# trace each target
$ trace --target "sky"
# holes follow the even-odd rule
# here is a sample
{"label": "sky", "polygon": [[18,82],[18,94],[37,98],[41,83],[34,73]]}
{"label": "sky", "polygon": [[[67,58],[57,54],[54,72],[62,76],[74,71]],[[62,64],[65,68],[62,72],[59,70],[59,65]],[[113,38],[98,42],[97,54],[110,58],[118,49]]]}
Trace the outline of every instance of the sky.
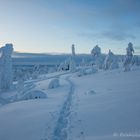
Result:
{"label": "sky", "polygon": [[125,54],[126,48],[129,42],[133,43],[135,51],[135,54],[140,54],[140,0],[0,0],[0,47],[7,43],[13,43],[15,51],[23,52],[44,53],[71,53],[71,45],[75,44],[76,53],[89,53],[94,46],[98,44],[101,48],[103,53],[107,53],[110,48],[114,53],[119,54]]}

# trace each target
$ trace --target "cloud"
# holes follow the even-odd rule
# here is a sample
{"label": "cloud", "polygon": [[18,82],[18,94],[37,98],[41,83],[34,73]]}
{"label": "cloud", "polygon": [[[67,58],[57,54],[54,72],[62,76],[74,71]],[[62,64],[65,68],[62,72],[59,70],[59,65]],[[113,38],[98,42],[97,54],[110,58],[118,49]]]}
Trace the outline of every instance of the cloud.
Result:
{"label": "cloud", "polygon": [[136,37],[134,35],[123,32],[111,31],[107,31],[102,33],[102,37],[113,40],[120,41],[128,39],[135,39]]}
{"label": "cloud", "polygon": [[104,8],[103,6],[103,11],[104,13],[102,14],[108,15],[106,14],[111,15],[113,16],[111,17],[115,16],[115,18],[118,17],[122,17],[127,15],[131,15],[133,14],[138,16],[140,12],[140,7],[139,9],[140,5],[140,0],[110,0],[112,1],[107,1],[109,2],[108,5],[107,4]]}
{"label": "cloud", "polygon": [[[93,5],[94,9],[94,17],[93,15],[94,20],[93,25],[95,21],[96,22],[100,23],[101,22],[106,23],[103,25],[107,25],[108,23],[108,26],[118,28],[128,29],[132,28],[131,29],[135,28],[136,24],[139,23],[140,23],[140,17],[139,19],[140,11],[140,0],[106,0],[104,4],[103,1],[96,7],[96,5]],[[91,9],[89,8],[89,10],[93,10]],[[88,17],[88,12],[87,15]]]}
{"label": "cloud", "polygon": [[98,33],[86,32],[85,32],[78,34],[78,36],[90,39],[92,39],[95,38],[93,39],[103,38],[111,40],[120,41],[122,41],[128,39],[136,39],[136,37],[134,35],[123,32],[118,31],[114,30],[110,30],[112,31],[106,31]]}
{"label": "cloud", "polygon": [[97,34],[93,33],[85,32],[81,32],[83,33],[79,33],[78,36],[86,38],[91,39],[98,36]]}

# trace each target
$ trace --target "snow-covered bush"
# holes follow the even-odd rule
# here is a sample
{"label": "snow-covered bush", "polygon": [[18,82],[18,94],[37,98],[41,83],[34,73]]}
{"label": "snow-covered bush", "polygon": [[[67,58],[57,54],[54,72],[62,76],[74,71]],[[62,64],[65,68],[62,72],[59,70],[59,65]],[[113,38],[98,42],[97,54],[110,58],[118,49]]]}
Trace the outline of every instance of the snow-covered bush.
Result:
{"label": "snow-covered bush", "polygon": [[76,64],[74,60],[74,56],[72,56],[66,60],[59,65],[58,70],[59,71],[66,71],[70,70],[71,72],[75,72],[76,68]]}
{"label": "snow-covered bush", "polygon": [[79,77],[86,75],[92,74],[97,72],[97,69],[93,67],[88,68],[84,67],[82,67],[78,70],[80,71],[77,73],[78,78]]}
{"label": "snow-covered bush", "polygon": [[86,59],[82,59],[81,64],[80,62],[79,70],[77,74],[78,78],[79,77],[86,75],[92,74],[97,72],[97,68],[94,67],[96,66],[92,64],[88,64],[85,60]]}
{"label": "snow-covered bush", "polygon": [[51,80],[48,85],[48,89],[51,89],[56,88],[60,86],[59,79],[57,78],[55,78]]}
{"label": "snow-covered bush", "polygon": [[97,72],[97,70],[92,68],[87,69],[85,71],[86,75],[92,74]]}
{"label": "snow-covered bush", "polygon": [[39,65],[35,65],[33,69],[32,79],[33,77],[33,79],[37,79],[39,75],[40,71]]}
{"label": "snow-covered bush", "polygon": [[24,76],[22,69],[18,69],[20,70],[17,70],[16,75],[17,73],[17,86],[16,86],[18,93],[22,93],[22,92],[24,88],[24,79],[25,81]]}
{"label": "snow-covered bush", "polygon": [[[13,81],[18,81],[18,80],[22,78],[20,77],[22,77],[24,81],[31,79],[32,79],[32,70],[26,67],[27,66],[21,66],[23,65],[19,66],[21,65],[17,66],[13,65]],[[23,74],[20,74],[21,73]]]}
{"label": "snow-covered bush", "polygon": [[137,55],[133,56],[132,63],[134,65],[139,66],[140,64],[140,56],[135,56]]}
{"label": "snow-covered bush", "polygon": [[59,68],[58,66],[58,71],[66,71],[70,69],[70,61],[68,60],[63,61],[65,62],[60,63]]}
{"label": "snow-covered bush", "polygon": [[110,49],[109,52],[106,57],[104,63],[104,69],[106,70],[111,69],[115,69],[119,67],[118,61],[117,57],[113,54],[113,51],[112,53]]}
{"label": "snow-covered bush", "polygon": [[93,60],[94,62],[97,67],[97,68],[101,69],[102,68],[104,59],[101,53],[101,48],[97,45],[91,50],[91,54],[93,58]]}
{"label": "snow-covered bush", "polygon": [[46,92],[45,94],[43,91],[39,90],[33,90],[25,94],[22,98],[22,100],[36,99],[41,98],[47,98]]}
{"label": "snow-covered bush", "polygon": [[6,90],[11,88],[13,79],[12,68],[12,60],[11,56],[13,51],[13,45],[11,44],[6,44],[6,45],[0,48],[1,55],[0,60],[0,90]]}
{"label": "snow-covered bush", "polygon": [[124,71],[129,71],[130,69],[130,67],[132,63],[134,50],[133,48],[133,44],[130,42],[129,41],[128,46],[126,49],[126,55],[123,66],[124,66]]}
{"label": "snow-covered bush", "polygon": [[78,74],[77,72],[77,76],[82,77],[80,76],[86,75],[86,69],[82,67],[81,69],[80,67]]}
{"label": "snow-covered bush", "polygon": [[85,59],[83,58],[80,64],[81,67],[85,67],[86,65]]}

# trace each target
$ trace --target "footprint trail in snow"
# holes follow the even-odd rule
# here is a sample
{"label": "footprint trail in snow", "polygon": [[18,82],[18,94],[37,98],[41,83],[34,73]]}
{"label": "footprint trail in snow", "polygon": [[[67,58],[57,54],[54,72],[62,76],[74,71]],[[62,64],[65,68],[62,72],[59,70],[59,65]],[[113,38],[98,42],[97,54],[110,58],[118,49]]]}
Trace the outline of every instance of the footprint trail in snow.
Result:
{"label": "footprint trail in snow", "polygon": [[61,108],[60,113],[57,121],[56,126],[53,133],[52,140],[66,140],[68,136],[68,129],[69,117],[71,113],[72,98],[74,93],[74,85],[70,79],[69,78],[68,76],[66,79],[70,86],[70,90],[69,91],[66,99],[63,104],[62,109]]}

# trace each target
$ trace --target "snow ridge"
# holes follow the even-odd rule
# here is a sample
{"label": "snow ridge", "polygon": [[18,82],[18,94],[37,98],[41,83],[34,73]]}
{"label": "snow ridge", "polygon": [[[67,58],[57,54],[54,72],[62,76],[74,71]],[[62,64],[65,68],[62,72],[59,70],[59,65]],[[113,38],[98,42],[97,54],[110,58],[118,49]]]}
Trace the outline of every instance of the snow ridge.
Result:
{"label": "snow ridge", "polygon": [[71,112],[72,98],[72,97],[74,93],[74,85],[70,79],[69,78],[68,76],[66,79],[68,82],[70,86],[70,88],[67,98],[64,103],[60,112],[60,115],[59,115],[57,123],[55,128],[54,131],[53,135],[52,140],[66,140],[68,136],[68,130],[67,132],[68,128],[69,118]]}

